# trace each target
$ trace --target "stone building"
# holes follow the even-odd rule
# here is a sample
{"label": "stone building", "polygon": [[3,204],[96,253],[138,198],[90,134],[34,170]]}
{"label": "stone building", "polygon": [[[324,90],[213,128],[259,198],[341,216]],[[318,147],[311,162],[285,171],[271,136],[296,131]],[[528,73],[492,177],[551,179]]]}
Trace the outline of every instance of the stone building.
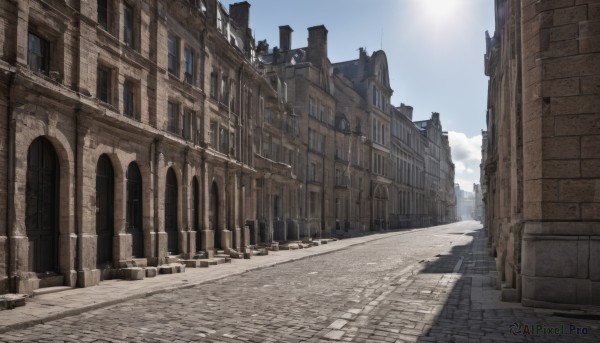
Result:
{"label": "stone building", "polygon": [[394,227],[417,227],[422,226],[425,215],[425,149],[427,145],[427,139],[413,122],[413,107],[402,104],[392,110],[392,117],[391,136],[392,142],[391,156],[394,168],[394,192],[395,198],[393,207],[395,215],[392,221]]}
{"label": "stone building", "polygon": [[600,213],[599,185],[600,109],[599,69],[600,5],[597,1],[504,1],[496,1],[496,25],[494,35],[486,37],[485,73],[490,77],[487,118],[487,157],[485,161],[485,187],[486,225],[489,230],[490,244],[497,263],[498,283],[504,300],[519,301],[528,306],[575,306],[600,304],[600,242],[598,238]]}
{"label": "stone building", "polygon": [[454,175],[455,171],[451,156],[451,151],[447,134],[442,129],[439,113],[434,112],[429,120],[420,121],[416,121],[415,124],[420,130],[421,134],[427,138],[425,148],[425,170],[424,187],[425,195],[424,214],[422,218],[424,226],[443,224],[452,222],[456,220],[456,197],[454,191]]}
{"label": "stone building", "polygon": [[[453,177],[453,164],[437,118],[435,131],[411,125],[409,107],[392,107],[386,54],[381,50],[369,56],[362,49],[358,60],[332,65],[327,56],[327,29],[323,26],[310,27],[307,47],[292,50],[290,26],[280,26],[280,47],[269,50],[266,41],[255,42],[249,24],[250,4],[244,1],[225,8],[216,0],[71,1],[11,0],[0,4],[0,133],[0,164],[4,166],[0,183],[0,292],[32,293],[38,288],[57,285],[88,287],[107,279],[121,277],[124,269],[164,266],[177,261],[193,262],[198,258],[262,243],[327,236],[338,230],[374,230],[449,221],[444,178]],[[435,176],[435,207],[428,210],[431,178],[421,176],[424,170]],[[434,158],[436,171],[425,165]],[[431,219],[422,222],[419,216],[429,214]],[[401,126],[413,137],[403,136]],[[396,174],[402,185],[393,183]]]}
{"label": "stone building", "polygon": [[257,116],[265,98],[275,97],[254,67],[255,49],[251,31],[248,27],[249,3],[233,4],[229,13],[216,1],[130,1],[52,2],[36,0],[3,2],[0,8],[0,114],[2,135],[7,138],[0,146],[1,164],[6,166],[0,192],[0,293],[13,292],[30,293],[37,288],[51,285],[90,286],[114,275],[116,269],[132,266],[161,265],[175,260],[192,258],[200,250],[211,256],[216,249],[242,248],[250,244],[251,228],[255,228],[255,199],[257,173],[253,148]]}

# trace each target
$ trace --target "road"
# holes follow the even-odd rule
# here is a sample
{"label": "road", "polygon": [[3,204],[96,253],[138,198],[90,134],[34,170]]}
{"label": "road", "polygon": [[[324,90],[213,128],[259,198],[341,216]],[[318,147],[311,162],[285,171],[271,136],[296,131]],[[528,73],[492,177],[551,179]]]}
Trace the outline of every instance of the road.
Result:
{"label": "road", "polygon": [[[441,342],[582,341],[598,342],[600,333],[598,322],[552,316],[552,311],[534,310],[511,304],[494,302],[497,292],[487,286],[493,264],[484,250],[485,238],[478,223],[472,221],[412,231],[327,254],[251,272],[195,287],[135,300],[21,330],[11,331],[0,336],[2,342],[26,341],[107,342],[312,342],[325,341],[392,342],[437,341]],[[510,327],[513,323],[542,325],[549,328],[561,325],[569,329],[573,325],[586,331],[577,335],[562,333],[558,335],[538,332],[527,334]]]}

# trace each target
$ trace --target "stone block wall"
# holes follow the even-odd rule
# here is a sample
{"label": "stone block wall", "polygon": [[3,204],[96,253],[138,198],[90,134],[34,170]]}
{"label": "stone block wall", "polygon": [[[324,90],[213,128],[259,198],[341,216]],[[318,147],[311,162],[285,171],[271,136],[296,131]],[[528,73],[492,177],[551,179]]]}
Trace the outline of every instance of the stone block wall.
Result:
{"label": "stone block wall", "polygon": [[[497,264],[505,279],[508,267],[505,263],[511,254],[507,242],[515,247],[514,256],[517,277],[515,287],[522,290],[522,304],[534,306],[573,306],[599,304],[598,265],[594,262],[600,233],[598,224],[600,204],[600,175],[598,168],[600,137],[600,3],[590,0],[540,1],[497,1],[496,15],[499,26],[489,45],[486,69],[491,78],[511,72],[510,66],[496,64],[514,52],[521,66],[514,71],[523,81],[507,85],[504,91],[522,96],[522,111],[501,111],[498,107],[511,105],[498,99],[502,91],[490,86],[490,100],[495,106],[488,111],[490,144],[486,165],[487,191],[487,224],[493,236],[492,243],[498,258],[505,261]],[[519,171],[522,176],[522,186],[517,181],[515,190],[522,193],[522,208],[518,198],[507,203],[518,211],[505,209],[507,202],[499,195],[505,185],[519,179]],[[511,164],[518,174],[508,176],[503,166],[508,155],[512,157],[522,151],[522,163]],[[508,125],[504,124],[497,115],[508,114]],[[516,37],[507,34],[515,28],[522,33]],[[517,136],[515,141],[508,136]]]}

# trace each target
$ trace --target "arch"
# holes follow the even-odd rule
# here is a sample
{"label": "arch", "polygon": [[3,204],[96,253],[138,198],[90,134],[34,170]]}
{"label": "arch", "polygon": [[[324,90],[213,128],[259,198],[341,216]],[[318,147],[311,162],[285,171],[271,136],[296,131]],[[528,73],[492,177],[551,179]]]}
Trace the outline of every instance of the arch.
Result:
{"label": "arch", "polygon": [[27,157],[26,194],[26,232],[29,242],[29,270],[38,273],[59,272],[58,242],[59,232],[58,226],[59,218],[59,198],[60,168],[57,154],[52,143],[44,137],[38,137],[29,145]]}
{"label": "arch", "polygon": [[169,168],[166,176],[165,199],[164,207],[165,215],[165,231],[167,234],[167,248],[170,255],[177,255],[179,252],[179,242],[178,219],[178,186],[177,177],[174,172],[173,168]]}
{"label": "arch", "polygon": [[103,153],[98,160],[96,171],[96,225],[97,245],[96,262],[98,266],[110,264],[113,258],[114,217],[114,192],[115,188],[114,183],[114,169],[109,157]]}
{"label": "arch", "polygon": [[126,190],[126,229],[128,233],[132,235],[132,257],[144,257],[144,246],[142,225],[143,221],[142,207],[143,191],[142,187],[143,183],[142,177],[137,163],[134,161],[129,164],[126,174],[127,183]]}
{"label": "arch", "polygon": [[380,185],[376,185],[373,194],[373,217],[375,224],[376,228],[381,229],[387,227],[387,221],[388,213],[387,209],[388,203],[388,192],[387,187]]}
{"label": "arch", "polygon": [[216,181],[213,181],[209,198],[209,226],[211,230],[214,230],[214,249],[220,249],[221,247],[220,231],[218,227],[219,223],[219,194],[218,187]]}

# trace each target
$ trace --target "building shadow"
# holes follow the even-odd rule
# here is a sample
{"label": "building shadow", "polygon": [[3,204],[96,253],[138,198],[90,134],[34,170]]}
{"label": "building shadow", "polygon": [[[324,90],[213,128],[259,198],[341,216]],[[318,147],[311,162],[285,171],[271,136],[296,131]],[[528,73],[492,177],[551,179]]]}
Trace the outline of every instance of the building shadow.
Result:
{"label": "building shadow", "polygon": [[500,302],[500,291],[495,289],[495,261],[488,253],[486,231],[482,228],[465,234],[474,237],[469,244],[452,247],[450,254],[437,256],[436,260],[428,262],[419,273],[426,274],[446,274],[443,279],[453,285],[450,290],[442,291],[431,296],[438,297],[439,302],[430,325],[425,326],[424,333],[416,341],[421,342],[584,342],[600,342],[600,321],[561,311],[524,307],[519,303]]}

